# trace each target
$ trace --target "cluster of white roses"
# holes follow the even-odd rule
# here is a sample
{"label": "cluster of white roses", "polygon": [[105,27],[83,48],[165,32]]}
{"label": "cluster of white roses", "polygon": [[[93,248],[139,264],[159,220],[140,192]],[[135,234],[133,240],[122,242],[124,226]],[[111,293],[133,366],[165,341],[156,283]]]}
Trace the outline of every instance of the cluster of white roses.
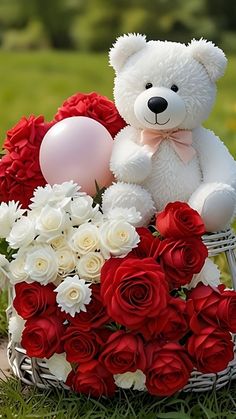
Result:
{"label": "cluster of white roses", "polygon": [[112,256],[123,257],[139,244],[139,236],[132,224],[139,218],[139,214],[134,210],[129,212],[111,211],[108,218],[104,216],[100,210],[99,205],[95,205],[91,197],[79,191],[80,187],[71,181],[59,185],[40,187],[36,188],[29,210],[23,210],[14,202],[0,204],[0,237],[5,238],[13,252],[12,261],[8,262],[6,258],[1,255],[0,264],[0,288],[8,278],[13,285],[23,281],[30,283],[35,281],[43,285],[54,283],[57,287],[57,301],[62,310],[74,316],[76,312],[86,310],[85,305],[91,301],[91,283],[99,282],[101,269],[106,259]]}

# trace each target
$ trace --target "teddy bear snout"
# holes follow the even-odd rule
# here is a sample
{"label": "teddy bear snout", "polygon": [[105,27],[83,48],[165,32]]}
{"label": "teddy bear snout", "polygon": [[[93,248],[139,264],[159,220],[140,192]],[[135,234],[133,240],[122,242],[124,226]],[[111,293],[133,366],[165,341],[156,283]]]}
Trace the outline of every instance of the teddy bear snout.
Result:
{"label": "teddy bear snout", "polygon": [[149,109],[154,113],[157,114],[161,113],[166,110],[167,106],[168,108],[168,104],[167,100],[162,97],[156,96],[154,97],[152,97],[149,99],[147,104]]}

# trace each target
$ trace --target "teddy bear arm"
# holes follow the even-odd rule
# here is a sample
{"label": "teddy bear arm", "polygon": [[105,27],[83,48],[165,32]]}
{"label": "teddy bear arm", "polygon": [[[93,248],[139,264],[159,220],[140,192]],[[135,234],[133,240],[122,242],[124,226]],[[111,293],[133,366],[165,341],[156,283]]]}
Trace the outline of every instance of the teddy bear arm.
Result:
{"label": "teddy bear arm", "polygon": [[152,163],[151,158],[152,154],[143,146],[138,145],[138,144],[123,135],[121,137],[117,137],[114,143],[110,164],[110,167],[117,180],[125,182],[134,183],[140,184],[147,178],[151,171],[152,167]]}
{"label": "teddy bear arm", "polygon": [[215,231],[223,229],[227,227],[234,216],[236,204],[236,193],[235,189],[236,183],[236,163],[223,143],[210,131],[203,129],[203,135],[197,143],[197,149],[203,177],[203,181],[199,187],[194,192],[190,198],[189,204],[201,214],[207,231]]}
{"label": "teddy bear arm", "polygon": [[195,147],[197,151],[199,159],[204,183],[218,182],[223,183],[230,185],[234,188],[236,187],[236,163],[233,157],[229,152],[227,148],[219,138],[211,131],[204,128],[201,128],[197,134],[196,142]]}

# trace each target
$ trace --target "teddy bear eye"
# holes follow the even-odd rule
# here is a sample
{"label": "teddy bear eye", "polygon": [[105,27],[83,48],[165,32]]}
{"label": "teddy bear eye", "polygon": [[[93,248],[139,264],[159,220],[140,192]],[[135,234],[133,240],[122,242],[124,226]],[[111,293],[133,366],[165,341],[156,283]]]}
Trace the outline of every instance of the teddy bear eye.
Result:
{"label": "teddy bear eye", "polygon": [[153,87],[153,84],[149,82],[147,84],[146,82],[145,88],[148,89]]}
{"label": "teddy bear eye", "polygon": [[179,89],[177,85],[173,84],[171,87],[171,90],[175,92],[177,92]]}

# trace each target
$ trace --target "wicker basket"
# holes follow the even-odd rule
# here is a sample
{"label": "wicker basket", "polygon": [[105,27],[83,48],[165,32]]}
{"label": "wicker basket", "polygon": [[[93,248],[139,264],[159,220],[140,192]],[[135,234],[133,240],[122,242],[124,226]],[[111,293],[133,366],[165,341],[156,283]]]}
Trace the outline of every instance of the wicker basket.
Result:
{"label": "wicker basket", "polygon": [[[11,337],[9,335],[8,354],[8,360],[14,374],[24,383],[28,385],[35,385],[42,389],[50,388],[54,387],[68,389],[68,387],[62,382],[58,381],[56,377],[51,374],[44,359],[31,358],[26,355],[26,351],[22,348],[20,344],[12,342]],[[188,384],[184,387],[183,391],[190,392],[200,392],[212,390],[213,388],[218,389],[230,383],[231,380],[236,379],[236,334],[234,337],[235,357],[224,371],[216,374],[215,373],[203,374],[197,371],[193,371]],[[236,247],[236,237],[233,230],[229,229],[223,232],[207,234],[203,238],[208,250],[210,256],[215,256],[225,252],[231,274],[234,289],[236,289],[236,259],[234,251]],[[7,310],[8,319],[10,319],[12,312],[12,308],[11,303],[14,298],[12,288],[9,293],[9,306]]]}

